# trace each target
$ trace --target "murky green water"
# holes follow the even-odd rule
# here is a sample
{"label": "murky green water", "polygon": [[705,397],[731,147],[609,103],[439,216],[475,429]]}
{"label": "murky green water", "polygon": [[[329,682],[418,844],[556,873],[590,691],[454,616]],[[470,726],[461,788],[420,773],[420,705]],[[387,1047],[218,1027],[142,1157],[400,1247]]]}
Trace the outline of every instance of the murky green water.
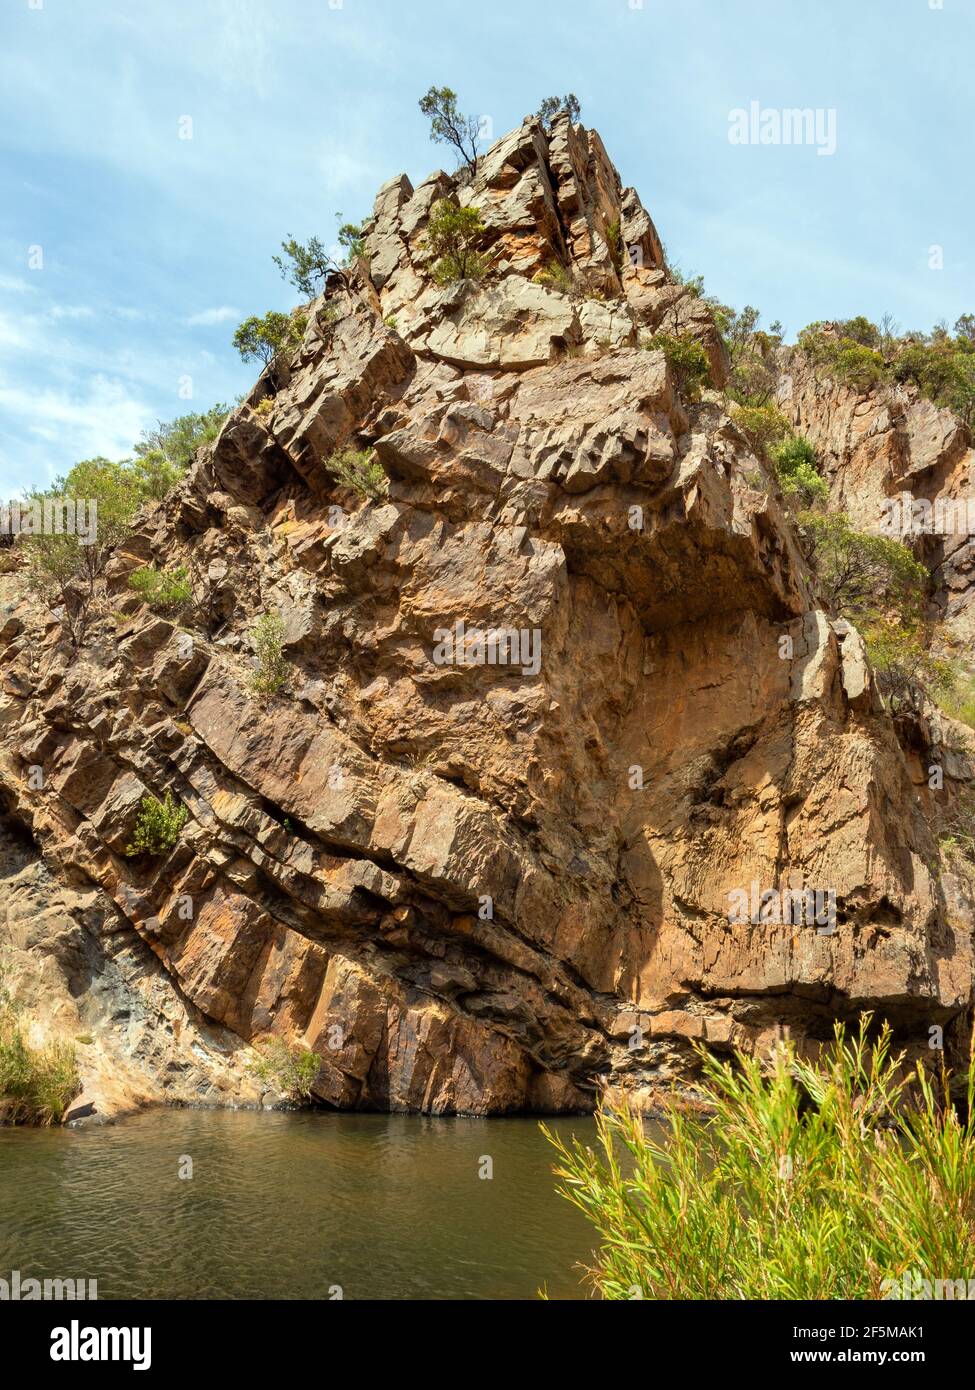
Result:
{"label": "murky green water", "polygon": [[[595,1241],[585,1218],[555,1194],[550,1168],[554,1156],[533,1119],[436,1119],[408,1116],[158,1110],[109,1127],[78,1130],[0,1130],[0,1276],[97,1278],[99,1298],[327,1298],[335,1285],[346,1299],[530,1299],[543,1283],[554,1298],[587,1297],[574,1264],[587,1259]],[[555,1127],[591,1139],[593,1121],[573,1116]],[[493,1178],[480,1178],[486,1156],[492,1160]],[[179,1178],[187,1157],[192,1160],[192,1178]]]}

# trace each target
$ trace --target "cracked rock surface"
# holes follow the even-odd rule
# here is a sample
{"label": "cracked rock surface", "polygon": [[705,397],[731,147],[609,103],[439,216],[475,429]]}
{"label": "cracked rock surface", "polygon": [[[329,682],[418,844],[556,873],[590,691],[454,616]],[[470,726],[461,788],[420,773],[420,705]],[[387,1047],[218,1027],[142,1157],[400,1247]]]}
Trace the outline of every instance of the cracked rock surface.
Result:
{"label": "cracked rock surface", "polygon": [[[682,400],[663,354],[640,347],[641,334],[693,332],[707,349],[718,388],[728,365],[708,308],[668,276],[656,230],[633,189],[623,189],[598,136],[560,118],[549,137],[531,120],[492,148],[473,180],[436,172],[415,190],[404,175],[381,188],[351,289],[333,281],[311,306],[304,341],[286,370],[264,376],[165,502],[146,512],[110,564],[102,615],[77,653],[13,573],[2,578],[0,794],[24,858],[51,900],[27,943],[8,906],[6,936],[17,935],[24,978],[69,930],[90,966],[78,989],[53,969],[40,1022],[56,1030],[60,999],[79,998],[99,1045],[151,1098],[256,1103],[245,1045],[271,1033],[313,1049],[321,1060],[314,1094],[331,1106],[488,1114],[589,1108],[600,1084],[628,1082],[643,1094],[695,1070],[694,1045],[763,1047],[786,1026],[802,1046],[830,1036],[832,1020],[873,1007],[922,1045],[928,1024],[961,1026],[972,989],[970,904],[941,881],[936,844],[856,632],[824,613],[779,494],[713,390],[695,405]],[[452,190],[486,221],[492,269],[482,283],[437,287],[422,239],[432,203]],[[836,929],[729,918],[729,894],[755,885],[832,891]],[[438,642],[457,627],[538,635],[540,661],[435,661]],[[126,856],[141,798],[169,790],[189,811],[178,845],[162,859]],[[194,600],[176,624],[138,603],[125,580],[147,562],[189,568]],[[249,634],[258,615],[279,611],[292,679],[278,696],[252,692]],[[386,496],[372,501],[336,484],[326,462],[340,447],[373,448],[389,482]],[[115,990],[153,1003],[135,1034],[95,1002]],[[84,1057],[86,1093],[105,1113],[124,1106]],[[555,259],[577,277],[573,294],[532,280]]]}

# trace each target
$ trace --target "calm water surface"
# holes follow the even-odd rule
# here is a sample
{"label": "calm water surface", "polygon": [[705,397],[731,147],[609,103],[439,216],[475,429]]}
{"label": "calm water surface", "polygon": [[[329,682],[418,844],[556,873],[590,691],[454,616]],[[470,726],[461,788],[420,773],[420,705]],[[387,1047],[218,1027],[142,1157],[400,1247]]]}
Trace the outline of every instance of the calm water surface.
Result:
{"label": "calm water surface", "polygon": [[[155,1110],[112,1126],[75,1130],[0,1129],[0,1278],[19,1268],[21,1276],[97,1278],[99,1298],[328,1298],[330,1286],[340,1285],[346,1299],[531,1299],[543,1283],[554,1298],[586,1298],[576,1264],[588,1258],[595,1242],[590,1225],[554,1190],[553,1153],[533,1119],[440,1119],[412,1116]],[[560,1132],[592,1140],[595,1126],[585,1117],[553,1122]],[[478,1178],[483,1155],[493,1159],[493,1179]],[[183,1158],[192,1158],[193,1178],[179,1179]]]}

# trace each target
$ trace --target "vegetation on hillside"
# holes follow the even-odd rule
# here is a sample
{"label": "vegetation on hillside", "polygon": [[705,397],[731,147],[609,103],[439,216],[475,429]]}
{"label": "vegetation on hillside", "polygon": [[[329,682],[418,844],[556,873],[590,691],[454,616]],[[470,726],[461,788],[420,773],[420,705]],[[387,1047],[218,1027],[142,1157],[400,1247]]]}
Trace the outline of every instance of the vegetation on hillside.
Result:
{"label": "vegetation on hillside", "polygon": [[892,1053],[888,1026],[871,1040],[868,1015],[850,1037],[837,1023],[834,1044],[816,1061],[801,1061],[790,1042],[778,1047],[769,1065],[739,1052],[733,1061],[719,1061],[700,1048],[707,1113],[688,1112],[675,1101],[668,1109],[659,1139],[625,1099],[617,1107],[603,1106],[597,1117],[597,1149],[543,1130],[558,1154],[559,1192],[589,1218],[601,1241],[587,1276],[597,1294],[609,1299],[729,1300],[866,1299],[901,1296],[907,1282],[975,1276],[975,1113],[971,1070],[962,1117],[950,1104],[946,1077],[935,1083],[920,1064],[911,1072]]}
{"label": "vegetation on hillside", "polygon": [[255,672],[251,679],[252,690],[263,696],[281,693],[290,678],[291,668],[284,654],[284,624],[280,614],[276,609],[261,614],[254,627],[253,638],[255,657]]}
{"label": "vegetation on hillside", "polygon": [[73,1046],[65,1042],[53,1041],[41,1047],[34,1047],[28,1042],[27,1025],[5,984],[4,970],[0,964],[0,1124],[50,1125],[60,1123],[71,1102],[81,1089]]}
{"label": "vegetation on hillside", "polygon": [[142,798],[132,840],[126,848],[126,854],[131,857],[146,854],[152,856],[162,856],[175,847],[188,816],[187,808],[176,799],[171,792],[167,791],[162,802],[148,794]]}
{"label": "vegetation on hillside", "polygon": [[445,198],[435,203],[428,222],[424,240],[425,247],[435,259],[432,272],[434,279],[444,286],[456,280],[482,279],[487,267],[487,258],[479,250],[486,228],[476,207],[462,207],[452,200]]}
{"label": "vegetation on hillside", "polygon": [[799,335],[799,345],[818,369],[835,379],[860,391],[881,385],[913,384],[923,395],[939,406],[950,409],[969,425],[975,424],[975,316],[966,313],[957,320],[952,333],[941,323],[929,333],[914,331],[898,336],[889,318],[879,327],[862,315],[829,326],[819,322],[808,325]]}
{"label": "vegetation on hillside", "polygon": [[158,570],[154,565],[137,569],[129,578],[128,585],[153,610],[163,613],[176,613],[190,601],[192,592],[187,569],[182,565],[169,570]]}
{"label": "vegetation on hillside", "polygon": [[215,438],[226,418],[227,407],[219,403],[206,412],[186,414],[144,433],[131,458],[116,461],[101,457],[80,461],[46,488],[30,491],[27,501],[56,510],[65,498],[85,505],[77,510],[75,526],[67,530],[36,529],[20,537],[27,559],[27,579],[32,590],[57,616],[74,647],[81,646],[95,608],[99,584],[113,550],[129,535],[136,512],[145,504],[161,500],[179,482],[197,450]]}
{"label": "vegetation on hillside", "polygon": [[315,1053],[296,1044],[289,1045],[282,1038],[271,1036],[256,1045],[257,1056],[250,1066],[255,1078],[264,1085],[277,1091],[295,1104],[309,1100],[312,1094],[312,1088],[321,1066],[320,1060]]}

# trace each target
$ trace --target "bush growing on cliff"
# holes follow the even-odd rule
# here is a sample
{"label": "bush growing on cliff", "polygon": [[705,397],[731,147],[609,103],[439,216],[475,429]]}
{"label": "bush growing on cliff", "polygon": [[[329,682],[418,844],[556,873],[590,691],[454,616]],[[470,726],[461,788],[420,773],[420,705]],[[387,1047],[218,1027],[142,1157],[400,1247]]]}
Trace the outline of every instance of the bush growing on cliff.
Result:
{"label": "bush growing on cliff", "polygon": [[355,450],[350,446],[334,452],[326,461],[325,467],[339,482],[351,488],[366,499],[381,500],[388,492],[388,479],[380,463],[372,450]]}
{"label": "bush growing on cliff", "polygon": [[471,174],[476,174],[478,161],[477,146],[480,130],[480,120],[474,115],[462,115],[457,104],[457,94],[448,87],[431,86],[418,103],[422,114],[430,119],[430,137],[433,142],[444,144],[454,149]]}
{"label": "bush growing on cliff", "polygon": [[129,533],[136,510],[148,498],[144,473],[130,461],[115,462],[101,457],[78,463],[48,489],[32,493],[29,500],[43,510],[67,498],[85,504],[77,509],[74,530],[52,531],[48,526],[23,537],[28,562],[27,577],[30,587],[59,618],[75,647],[83,641],[95,600],[97,584],[114,547]]}
{"label": "bush growing on cliff", "polygon": [[487,258],[477,250],[486,229],[476,208],[459,206],[448,199],[441,199],[434,206],[428,223],[424,241],[425,246],[436,259],[432,272],[434,279],[443,286],[457,280],[483,278],[487,265]]}
{"label": "bush growing on cliff", "polygon": [[554,119],[561,113],[567,114],[571,122],[578,122],[581,114],[581,105],[577,97],[571,92],[562,97],[550,96],[543,99],[536,113],[536,117],[546,131],[550,131]]}
{"label": "bush growing on cliff", "polygon": [[826,502],[829,495],[828,485],[820,473],[816,453],[811,443],[805,438],[790,433],[786,438],[771,447],[770,456],[782,488],[787,498],[794,499],[802,509],[808,509]]}
{"label": "bush growing on cliff", "polygon": [[764,455],[768,453],[772,446],[786,439],[791,432],[789,424],[784,415],[773,405],[760,406],[733,404],[730,410],[733,419],[745,435],[753,449],[760,454]]}
{"label": "bush growing on cliff", "polygon": [[50,1125],[60,1123],[69,1105],[80,1089],[74,1049],[67,1043],[56,1041],[39,1048],[29,1044],[20,1014],[5,986],[3,970],[0,966],[0,1124]]}
{"label": "bush growing on cliff", "polygon": [[691,337],[660,333],[641,339],[641,346],[650,351],[661,350],[673,374],[678,393],[690,402],[699,399],[702,386],[710,380],[710,363],[704,347]]}
{"label": "bush growing on cliff", "polygon": [[321,292],[329,275],[335,275],[345,287],[349,287],[348,269],[365,253],[362,229],[358,223],[342,222],[342,214],[335,214],[338,222],[337,241],[344,253],[343,260],[339,260],[329,251],[319,237],[313,236],[304,244],[291,237],[281,243],[282,254],[271,256],[283,277],[287,280],[307,299],[313,299]]}
{"label": "bush growing on cliff", "polygon": [[162,802],[148,794],[142,798],[132,841],[126,848],[126,854],[131,857],[143,854],[158,856],[168,853],[178,842],[182,829],[188,817],[188,811],[168,790]]}
{"label": "bush growing on cliff", "polygon": [[286,685],[290,676],[290,665],[284,655],[284,624],[279,612],[273,610],[261,615],[254,628],[254,641],[256,669],[251,681],[252,688],[259,694],[270,695],[279,693]]}
{"label": "bush growing on cliff", "polygon": [[930,638],[923,611],[930,575],[901,541],[856,530],[845,513],[808,510],[799,514],[800,535],[827,600],[859,630],[877,675],[881,691],[894,706],[912,702],[917,691],[936,701],[949,694],[954,682],[954,667],[930,654]]}
{"label": "bush growing on cliff", "polygon": [[188,578],[188,572],[183,565],[170,570],[159,571],[153,565],[137,569],[129,578],[128,585],[136,593],[155,611],[166,613],[176,613],[189,602],[192,596],[192,590]]}
{"label": "bush growing on cliff", "polygon": [[845,513],[807,511],[800,515],[799,520],[805,547],[826,596],[841,612],[855,622],[876,612],[892,608],[903,618],[913,618],[919,613],[929,580],[929,574],[901,541],[856,530]]}
{"label": "bush growing on cliff", "polygon": [[289,1045],[282,1039],[272,1036],[256,1046],[258,1055],[251,1068],[256,1078],[263,1084],[278,1091],[296,1104],[308,1100],[312,1094],[312,1088],[321,1066],[318,1056],[313,1052],[296,1045]]}
{"label": "bush growing on cliff", "polygon": [[130,465],[142,496],[160,500],[179,482],[198,449],[216,439],[229,412],[228,405],[218,403],[205,412],[189,413],[168,422],[159,421],[155,429],[144,431],[140,441],[134,447],[135,457]]}
{"label": "bush growing on cliff", "polygon": [[744,1053],[725,1063],[700,1052],[705,1076],[703,1097],[712,1114],[687,1113],[675,1101],[669,1108],[658,1140],[629,1105],[602,1109],[597,1117],[598,1149],[545,1132],[558,1154],[559,1192],[590,1219],[601,1241],[588,1277],[596,1292],[607,1299],[723,1300],[868,1299],[910,1297],[916,1280],[975,1279],[975,1112],[970,1075],[964,1119],[948,1104],[946,1080],[935,1085],[920,1065],[910,1073],[891,1052],[888,1026],[870,1043],[867,1016],[850,1038],[838,1024],[834,1044],[815,1062],[800,1061],[791,1043],[778,1049],[767,1068]]}
{"label": "bush growing on cliff", "polygon": [[245,362],[259,360],[266,367],[292,356],[300,345],[307,325],[307,316],[299,313],[292,316],[276,311],[270,311],[262,317],[252,315],[239,325],[233,336],[233,345]]}

